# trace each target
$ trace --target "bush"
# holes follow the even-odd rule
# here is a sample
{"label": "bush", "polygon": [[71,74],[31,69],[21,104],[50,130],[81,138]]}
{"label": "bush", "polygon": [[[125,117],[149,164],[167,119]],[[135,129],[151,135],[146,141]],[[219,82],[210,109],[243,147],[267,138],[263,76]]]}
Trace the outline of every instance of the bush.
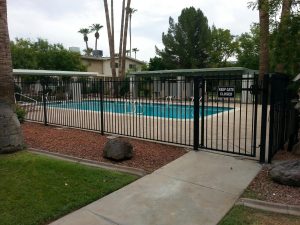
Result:
{"label": "bush", "polygon": [[25,120],[26,113],[25,109],[18,105],[16,106],[16,110],[15,112],[20,123],[23,123]]}

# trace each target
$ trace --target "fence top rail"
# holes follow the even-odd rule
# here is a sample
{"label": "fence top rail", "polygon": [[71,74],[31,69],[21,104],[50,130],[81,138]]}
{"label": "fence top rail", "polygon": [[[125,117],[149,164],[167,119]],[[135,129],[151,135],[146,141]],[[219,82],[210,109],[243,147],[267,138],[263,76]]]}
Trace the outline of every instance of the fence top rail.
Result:
{"label": "fence top rail", "polygon": [[236,75],[253,74],[257,74],[258,72],[257,70],[253,70],[242,67],[227,67],[223,68],[214,68],[194,69],[184,69],[168,70],[148,71],[133,72],[128,75],[130,76],[206,76],[227,75]]}
{"label": "fence top rail", "polygon": [[103,77],[97,72],[89,72],[71,71],[64,71],[46,70],[37,70],[19,69],[13,69],[13,75],[16,76],[29,76],[27,75],[34,76],[72,76],[91,77]]}

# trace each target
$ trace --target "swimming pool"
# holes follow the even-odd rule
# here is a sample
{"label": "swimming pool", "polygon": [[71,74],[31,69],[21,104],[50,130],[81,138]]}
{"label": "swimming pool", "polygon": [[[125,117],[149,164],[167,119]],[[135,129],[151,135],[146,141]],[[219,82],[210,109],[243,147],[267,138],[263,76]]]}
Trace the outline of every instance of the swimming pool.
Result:
{"label": "swimming pool", "polygon": [[[104,101],[103,106],[104,112],[116,113],[125,114],[133,114],[139,116],[148,116],[165,118],[184,119],[192,119],[194,116],[194,106],[192,105],[173,104],[153,103],[134,102],[114,101]],[[100,111],[101,108],[100,101],[93,100],[95,101],[68,102],[54,103],[49,103],[50,107],[67,109],[86,110],[96,111]],[[233,108],[225,107],[219,107],[205,106],[204,115],[207,116],[231,110]],[[201,115],[201,108],[200,110],[200,117]]]}

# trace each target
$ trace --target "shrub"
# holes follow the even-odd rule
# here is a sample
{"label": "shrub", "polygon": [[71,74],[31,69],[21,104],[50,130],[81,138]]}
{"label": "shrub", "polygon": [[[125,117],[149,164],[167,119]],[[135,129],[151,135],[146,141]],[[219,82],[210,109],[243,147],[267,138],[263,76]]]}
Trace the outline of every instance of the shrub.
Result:
{"label": "shrub", "polygon": [[23,123],[25,121],[26,111],[25,109],[18,105],[16,107],[16,112],[15,110],[18,119],[20,123]]}

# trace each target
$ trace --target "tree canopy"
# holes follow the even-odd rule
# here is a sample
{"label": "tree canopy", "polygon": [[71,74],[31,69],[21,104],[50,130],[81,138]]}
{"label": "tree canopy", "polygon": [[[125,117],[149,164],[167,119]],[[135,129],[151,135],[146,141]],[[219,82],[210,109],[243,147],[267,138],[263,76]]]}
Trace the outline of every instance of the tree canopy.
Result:
{"label": "tree canopy", "polygon": [[245,67],[251,69],[258,70],[259,66],[259,28],[258,24],[253,24],[250,29],[250,32],[247,32],[240,35],[237,39],[238,46],[237,53],[237,65],[243,67]]}
{"label": "tree canopy", "polygon": [[209,63],[210,67],[225,67],[229,64],[227,62],[230,57],[234,56],[237,50],[237,42],[235,41],[235,37],[231,33],[229,29],[216,28],[213,24],[211,31],[211,37],[209,46]]}
{"label": "tree canopy", "polygon": [[12,56],[13,68],[18,69],[38,69],[51,70],[74,71],[85,71],[86,67],[81,62],[81,57],[79,53],[72,52],[66,49],[60,44],[50,44],[47,40],[41,39],[34,41],[21,38],[11,42],[11,50]]}
{"label": "tree canopy", "polygon": [[181,14],[178,18],[178,23],[175,23],[172,17],[169,18],[169,28],[167,33],[162,33],[162,41],[165,47],[161,50],[157,48],[156,49],[157,54],[162,58],[164,64],[168,69],[183,68],[200,68],[208,66],[208,47],[211,33],[209,28],[207,19],[201,10],[190,7],[182,10]]}

